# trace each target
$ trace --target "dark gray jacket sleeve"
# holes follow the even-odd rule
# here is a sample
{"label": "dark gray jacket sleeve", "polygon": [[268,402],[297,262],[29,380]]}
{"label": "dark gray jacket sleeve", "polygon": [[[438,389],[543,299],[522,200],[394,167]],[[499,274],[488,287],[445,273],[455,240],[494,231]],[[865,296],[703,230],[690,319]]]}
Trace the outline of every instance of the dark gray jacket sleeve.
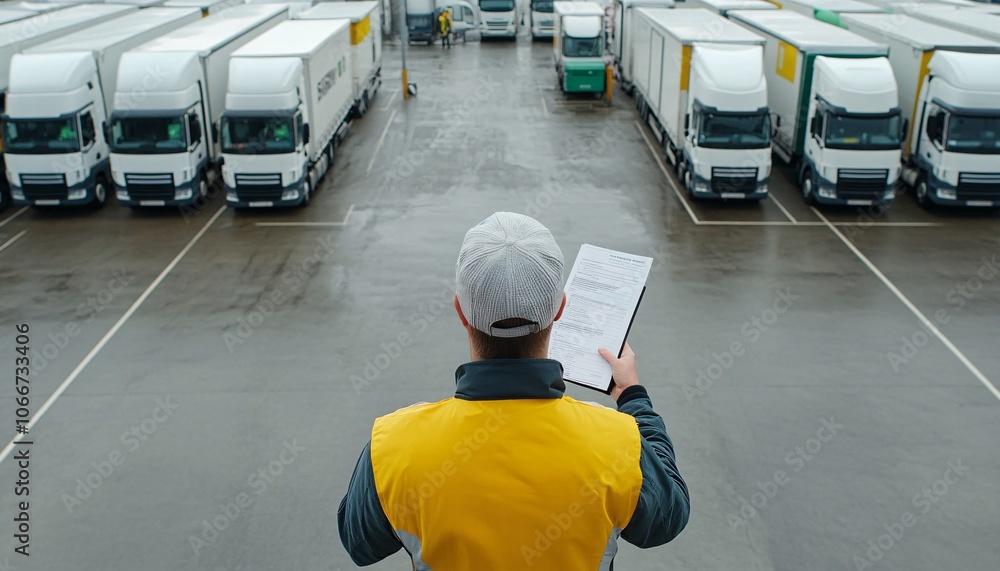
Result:
{"label": "dark gray jacket sleeve", "polygon": [[647,392],[643,386],[632,386],[623,391],[618,400],[618,410],[636,418],[642,440],[640,463],[643,480],[637,505],[631,520],[620,535],[629,542],[641,548],[655,547],[673,540],[684,528],[689,520],[690,502],[688,489],[677,468],[672,442],[667,434],[664,421],[653,409]]}
{"label": "dark gray jacket sleeve", "polygon": [[365,447],[357,463],[346,494],[338,509],[338,522],[341,541],[355,563],[360,566],[373,564],[397,552],[402,546],[382,508],[375,485],[369,443]]}

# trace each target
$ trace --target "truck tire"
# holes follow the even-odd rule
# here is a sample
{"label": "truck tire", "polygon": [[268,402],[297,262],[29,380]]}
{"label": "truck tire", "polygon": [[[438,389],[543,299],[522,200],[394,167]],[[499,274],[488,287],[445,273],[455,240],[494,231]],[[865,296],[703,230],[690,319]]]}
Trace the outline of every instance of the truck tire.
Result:
{"label": "truck tire", "polygon": [[805,203],[812,206],[817,204],[811,170],[807,168],[803,170],[802,176],[800,179],[800,185]]}
{"label": "truck tire", "polygon": [[309,206],[311,199],[312,185],[308,179],[304,184],[303,193],[303,197],[301,202],[300,207],[304,208]]}
{"label": "truck tire", "polygon": [[208,199],[209,193],[208,182],[203,172],[199,177],[198,188],[196,200],[197,200],[203,203]]}
{"label": "truck tire", "polygon": [[105,181],[103,177],[98,177],[95,185],[94,198],[89,205],[94,210],[98,210],[104,207],[107,201],[107,190]]}
{"label": "truck tire", "polygon": [[931,205],[931,202],[928,195],[929,193],[929,189],[925,178],[922,174],[915,185],[915,194],[918,205],[925,209],[929,209]]}

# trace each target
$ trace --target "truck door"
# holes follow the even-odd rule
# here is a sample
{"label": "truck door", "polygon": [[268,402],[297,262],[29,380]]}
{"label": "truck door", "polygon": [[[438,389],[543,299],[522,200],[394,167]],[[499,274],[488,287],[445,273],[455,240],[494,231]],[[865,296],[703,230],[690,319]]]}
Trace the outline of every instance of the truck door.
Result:
{"label": "truck door", "polygon": [[818,107],[818,99],[813,99],[810,103],[807,114],[807,120],[806,127],[808,130],[808,135],[805,139],[805,147],[804,152],[807,161],[813,165],[818,165],[822,163],[822,154],[825,124],[825,115]]}
{"label": "truck door", "polygon": [[947,111],[933,103],[928,103],[924,123],[924,127],[921,131],[919,143],[917,148],[919,153],[919,161],[925,163],[929,168],[940,163],[942,154],[944,150],[944,135],[947,129],[948,115]]}
{"label": "truck door", "polygon": [[[200,105],[196,105],[188,110],[186,114],[186,119],[188,135],[188,151],[193,160],[191,162],[191,167],[196,169],[200,165],[207,153],[205,140],[204,125],[206,124],[202,119]],[[196,177],[198,173],[193,173],[192,178]]]}
{"label": "truck door", "polygon": [[80,118],[81,148],[83,157],[83,167],[87,172],[85,176],[90,174],[95,165],[106,157],[106,152],[98,139],[98,135],[93,114],[93,107],[81,111]]}

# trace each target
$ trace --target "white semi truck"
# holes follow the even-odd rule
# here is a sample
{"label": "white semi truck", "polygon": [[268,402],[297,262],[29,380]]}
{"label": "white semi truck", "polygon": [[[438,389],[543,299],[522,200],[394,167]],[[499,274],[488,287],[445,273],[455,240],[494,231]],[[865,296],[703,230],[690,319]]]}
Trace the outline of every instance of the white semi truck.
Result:
{"label": "white semi truck", "polygon": [[729,18],[766,38],[764,61],[768,84],[768,99],[774,117],[772,143],[775,154],[794,167],[806,203],[865,205],[894,201],[899,173],[900,146],[905,129],[895,80],[887,57],[888,47],[846,30],[788,10],[774,11],[732,11]]}
{"label": "white semi truck", "polygon": [[685,8],[702,8],[717,12],[720,16],[728,16],[729,11],[742,10],[777,10],[780,8],[775,4],[766,0],[687,0],[681,6]]}
{"label": "white semi truck", "polygon": [[350,62],[350,21],[345,20],[299,20],[283,22],[235,52],[231,60],[229,85],[221,129],[223,169],[227,203],[235,208],[307,205],[323,176],[333,164],[337,145],[346,136],[353,95]]}
{"label": "white semi truck", "polygon": [[763,38],[710,11],[702,9],[674,10],[640,8],[638,12],[637,30],[633,35],[635,84],[640,114],[661,144],[668,159],[675,167],[688,193],[697,198],[736,199],[761,199],[767,196],[771,165],[770,126],[766,81],[763,69]]}
{"label": "white semi truck", "polygon": [[553,45],[555,66],[561,89],[567,93],[593,93],[600,94],[605,92],[604,27],[604,9],[594,2],[561,2],[555,2],[554,38]]}
{"label": "white semi truck", "polygon": [[325,2],[299,14],[298,19],[307,20],[350,19],[351,63],[353,90],[353,103],[352,112],[355,117],[361,117],[367,112],[370,102],[375,96],[381,85],[382,49],[382,34],[379,5],[376,1],[353,1],[349,2]]}
{"label": "white semi truck", "polygon": [[15,203],[40,206],[55,205],[83,205],[104,206],[111,183],[109,148],[101,127],[106,123],[116,85],[118,64],[123,53],[166,33],[199,19],[199,11],[186,8],[149,8],[131,13],[34,47],[13,57],[3,125],[6,152],[5,156],[12,198]]}
{"label": "white semi truck", "polygon": [[[135,10],[133,7],[105,5],[82,5],[42,14],[25,19],[0,25],[0,116],[5,112],[5,101],[8,84],[10,64],[14,55],[26,49],[101,22],[121,16]],[[6,208],[10,201],[9,188],[4,174],[0,179],[0,210]],[[3,160],[0,154],[0,167],[5,171]],[[0,134],[0,153],[3,149],[3,140]]]}
{"label": "white semi truck", "polygon": [[[975,36],[898,14],[846,14],[842,19],[851,31],[889,45],[889,59],[899,86],[900,106],[910,117],[909,135],[903,152],[904,166],[903,179],[915,192],[918,203],[978,207],[1000,207],[1000,44]],[[900,26],[900,17],[907,18]]]}
{"label": "white semi truck", "polygon": [[635,43],[631,36],[635,33],[637,20],[636,9],[644,7],[655,8],[675,8],[675,0],[615,0],[612,15],[610,50],[614,64],[615,77],[625,92],[629,95],[633,94],[634,73],[633,68]]}
{"label": "white semi truck", "polygon": [[202,19],[164,35],[123,55],[118,70],[117,86],[106,135],[110,144],[112,176],[118,203],[130,206],[174,206],[194,203],[208,199],[209,185],[216,179],[219,157],[218,124],[223,113],[227,88],[230,56],[237,49],[287,18],[287,7],[282,4],[254,4],[233,7],[220,16]]}
{"label": "white semi truck", "polygon": [[480,30],[482,38],[495,37],[504,37],[515,41],[519,32],[520,21],[517,11],[517,4],[515,0],[479,0],[480,20]]}

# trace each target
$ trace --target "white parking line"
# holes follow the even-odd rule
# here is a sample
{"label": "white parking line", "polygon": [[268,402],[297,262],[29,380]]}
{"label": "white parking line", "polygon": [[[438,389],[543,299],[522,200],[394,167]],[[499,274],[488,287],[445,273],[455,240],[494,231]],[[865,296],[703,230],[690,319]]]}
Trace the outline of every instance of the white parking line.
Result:
{"label": "white parking line", "polygon": [[25,234],[27,230],[23,230],[17,234],[13,237],[1,245],[0,246],[0,253],[6,249]]}
{"label": "white parking line", "polygon": [[774,203],[789,220],[794,224],[798,224],[798,221],[791,215],[777,198],[774,194],[770,194],[770,198]]}
{"label": "white parking line", "polygon": [[[55,391],[36,412],[26,426],[30,430],[81,373],[86,367],[144,302],[186,255],[221,215],[226,210],[227,206],[222,206],[208,221],[136,300],[74,369]],[[6,458],[21,440],[28,438],[27,434],[15,436],[0,452],[0,463]]]}
{"label": "white parking line", "polygon": [[390,115],[383,130],[366,170],[366,177],[371,171],[379,151],[383,143],[397,111],[394,109]]}
{"label": "white parking line", "polygon": [[841,242],[851,250],[868,268],[919,320],[924,327],[941,341],[958,359],[996,398],[1000,401],[1000,391],[935,325],[851,242],[832,224],[817,209],[813,208],[814,212],[838,238]]}
{"label": "white parking line", "polygon": [[327,227],[346,226],[354,209],[355,205],[351,204],[343,220],[339,222],[258,222],[254,224],[259,227]]}
{"label": "white parking line", "polygon": [[2,227],[28,210],[28,206],[24,206],[18,211],[1,222],[0,223],[0,227]]}
{"label": "white parking line", "polygon": [[642,124],[635,120],[635,125],[650,151],[655,161],[664,175],[667,181],[691,218],[692,222],[698,225],[702,223],[695,214],[693,210],[690,206],[687,201],[674,183],[671,176],[659,157],[657,149],[651,143],[645,133]]}
{"label": "white parking line", "polygon": [[383,111],[390,109],[392,103],[399,92],[399,89],[391,89],[391,95],[389,99],[386,103],[381,109]]}

